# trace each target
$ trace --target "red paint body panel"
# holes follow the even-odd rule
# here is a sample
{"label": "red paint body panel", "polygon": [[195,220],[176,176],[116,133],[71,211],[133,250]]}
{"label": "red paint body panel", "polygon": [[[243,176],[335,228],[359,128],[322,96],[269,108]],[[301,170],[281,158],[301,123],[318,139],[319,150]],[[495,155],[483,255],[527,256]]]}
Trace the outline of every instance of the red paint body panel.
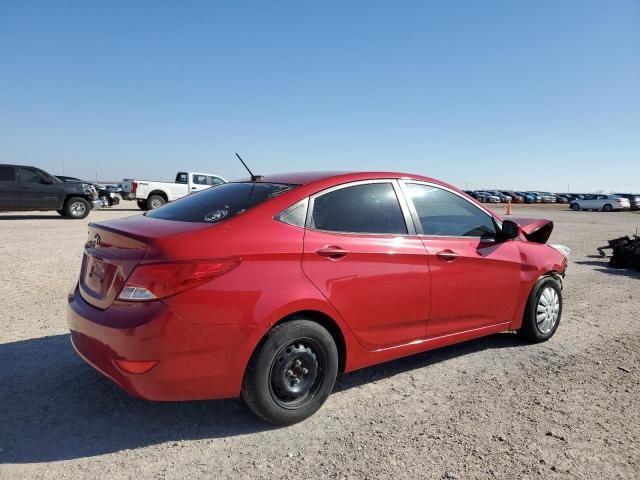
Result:
{"label": "red paint body panel", "polygon": [[[549,246],[525,240],[525,227],[519,239],[503,242],[488,242],[477,239],[434,237],[414,235],[363,235],[322,232],[277,222],[273,217],[298,201],[330,187],[356,181],[380,179],[413,179],[459,190],[427,177],[397,173],[374,172],[370,173],[314,173],[267,176],[264,181],[300,185],[219,224],[159,220],[142,215],[91,225],[78,286],[69,298],[68,319],[73,344],[82,357],[132,395],[151,400],[179,400],[236,397],[240,392],[244,371],[255,348],[274,324],[295,313],[311,312],[333,323],[341,334],[345,348],[344,371],[351,370],[500,331],[519,328],[529,292],[539,277],[552,270],[563,274],[567,259]],[[120,290],[138,264],[211,259],[232,258],[238,261],[237,267],[199,286],[161,300],[136,303],[116,300]],[[158,362],[145,373],[133,374],[119,369],[114,361]],[[350,253],[336,260],[315,253],[328,246],[338,246]],[[453,260],[443,259],[438,253],[449,250],[459,255]]]}

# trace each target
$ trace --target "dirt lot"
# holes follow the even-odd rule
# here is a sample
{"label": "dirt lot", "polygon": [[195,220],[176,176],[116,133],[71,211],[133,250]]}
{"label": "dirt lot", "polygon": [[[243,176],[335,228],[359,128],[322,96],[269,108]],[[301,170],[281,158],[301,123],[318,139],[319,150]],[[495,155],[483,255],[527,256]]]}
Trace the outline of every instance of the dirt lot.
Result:
{"label": "dirt lot", "polygon": [[[640,222],[639,212],[603,213],[572,212],[560,207],[516,207],[515,215],[552,218],[556,225],[551,242],[568,244],[573,251],[565,285],[565,310],[560,328],[552,341],[537,345],[522,344],[514,334],[502,334],[435,351],[342,376],[325,407],[308,421],[288,428],[273,429],[256,419],[239,400],[183,403],[150,403],[130,398],[82,362],[71,349],[65,327],[65,299],[78,274],[87,221],[66,221],[56,214],[40,213],[24,216],[0,214],[0,464],[0,478],[53,478],[386,478],[640,478],[640,274],[609,269],[594,249],[610,238],[631,233]],[[95,221],[138,213],[123,209],[92,212],[88,220]]]}

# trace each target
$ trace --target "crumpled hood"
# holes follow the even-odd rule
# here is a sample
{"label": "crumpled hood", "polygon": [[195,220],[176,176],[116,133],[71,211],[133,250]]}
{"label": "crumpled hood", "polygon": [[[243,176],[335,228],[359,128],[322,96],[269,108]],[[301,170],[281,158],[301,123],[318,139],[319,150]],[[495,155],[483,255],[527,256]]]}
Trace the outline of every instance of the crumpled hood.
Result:
{"label": "crumpled hood", "polygon": [[549,238],[553,230],[554,225],[552,221],[544,219],[516,218],[511,218],[511,220],[519,225],[524,235],[528,241],[544,244]]}

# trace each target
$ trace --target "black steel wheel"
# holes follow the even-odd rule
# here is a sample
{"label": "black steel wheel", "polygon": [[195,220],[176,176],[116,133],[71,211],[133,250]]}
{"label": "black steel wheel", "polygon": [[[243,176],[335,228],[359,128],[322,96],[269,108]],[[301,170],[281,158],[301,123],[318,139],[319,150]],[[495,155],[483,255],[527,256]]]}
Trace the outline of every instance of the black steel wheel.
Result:
{"label": "black steel wheel", "polygon": [[332,336],[325,328],[313,321],[305,319],[295,319],[274,327],[255,351],[245,373],[242,390],[242,397],[251,410],[266,421],[278,425],[289,425],[306,419],[318,410],[326,400],[334,386],[338,369],[338,357],[337,348]]}

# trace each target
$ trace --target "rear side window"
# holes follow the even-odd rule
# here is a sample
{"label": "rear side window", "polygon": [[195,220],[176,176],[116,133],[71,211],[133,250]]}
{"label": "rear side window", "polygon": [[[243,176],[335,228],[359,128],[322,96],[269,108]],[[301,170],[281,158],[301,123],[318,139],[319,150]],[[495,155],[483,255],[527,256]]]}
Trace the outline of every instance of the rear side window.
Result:
{"label": "rear side window", "polygon": [[194,184],[203,185],[208,185],[207,178],[209,178],[205,175],[199,175],[195,174],[197,175],[193,175],[193,182]]}
{"label": "rear side window", "polygon": [[15,172],[13,167],[9,166],[0,166],[0,182],[14,182],[15,180]]}
{"label": "rear side window", "polygon": [[311,227],[319,230],[350,233],[395,234],[407,234],[407,227],[394,189],[391,183],[371,183],[351,186],[332,191],[315,198],[313,208]]}
{"label": "rear side window", "polygon": [[493,237],[496,233],[492,217],[467,200],[455,194],[442,189],[426,185],[408,183],[407,188],[409,196],[415,207],[424,235],[445,236]]}
{"label": "rear side window", "polygon": [[228,183],[213,187],[191,195],[152,211],[145,213],[147,217],[169,220],[190,222],[217,223],[243,213],[247,210],[261,203],[277,196],[293,188],[293,185],[265,183]]}

